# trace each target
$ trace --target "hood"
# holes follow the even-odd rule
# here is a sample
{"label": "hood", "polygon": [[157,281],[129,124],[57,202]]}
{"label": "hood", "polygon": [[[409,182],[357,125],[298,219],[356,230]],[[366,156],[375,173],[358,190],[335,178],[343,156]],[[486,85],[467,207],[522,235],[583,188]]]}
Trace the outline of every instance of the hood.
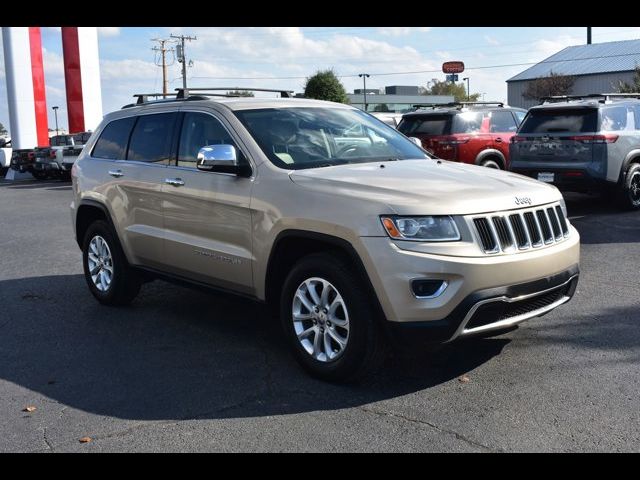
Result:
{"label": "hood", "polygon": [[562,196],[555,187],[518,174],[472,165],[441,160],[437,161],[429,159],[353,164],[293,171],[289,176],[293,182],[306,188],[324,191],[329,194],[363,198],[384,204],[395,213],[400,215],[433,214],[465,215],[528,207],[558,201]]}

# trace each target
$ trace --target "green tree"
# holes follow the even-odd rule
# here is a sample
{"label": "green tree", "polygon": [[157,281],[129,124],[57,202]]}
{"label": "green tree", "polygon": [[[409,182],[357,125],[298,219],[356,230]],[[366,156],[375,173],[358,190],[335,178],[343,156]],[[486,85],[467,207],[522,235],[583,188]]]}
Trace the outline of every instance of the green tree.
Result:
{"label": "green tree", "polygon": [[640,93],[640,67],[636,66],[634,75],[633,84],[629,84],[621,80],[619,81],[617,89],[619,93]]}
{"label": "green tree", "polygon": [[522,95],[525,99],[540,101],[544,97],[566,95],[570,94],[576,78],[572,76],[558,74],[551,71],[549,75],[545,77],[540,77],[533,80],[528,84],[526,89]]}
{"label": "green tree", "polygon": [[8,132],[2,123],[0,123],[0,135],[7,135],[8,133]]}
{"label": "green tree", "polygon": [[387,104],[385,103],[381,104],[379,104],[375,105],[374,110],[374,112],[389,112],[390,110]]}
{"label": "green tree", "polygon": [[[467,92],[464,83],[458,83],[446,81],[440,81],[436,80],[431,87],[432,88],[423,89],[425,95],[443,95],[454,96],[455,102],[467,101]],[[477,101],[480,97],[481,93],[474,93],[469,96],[468,101]]]}
{"label": "green tree", "polygon": [[348,103],[348,99],[345,88],[332,69],[322,71],[318,70],[313,76],[307,78],[304,87],[304,96],[308,98],[331,101],[339,103]]}
{"label": "green tree", "polygon": [[227,90],[226,95],[240,97],[255,97],[254,92],[245,90],[231,90],[233,91],[228,91]]}

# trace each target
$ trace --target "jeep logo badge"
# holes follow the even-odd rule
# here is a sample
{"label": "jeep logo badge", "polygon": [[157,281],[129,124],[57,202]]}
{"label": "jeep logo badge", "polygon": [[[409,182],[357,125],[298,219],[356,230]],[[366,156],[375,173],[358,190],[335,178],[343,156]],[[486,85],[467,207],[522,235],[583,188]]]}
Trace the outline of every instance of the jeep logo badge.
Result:
{"label": "jeep logo badge", "polygon": [[515,201],[516,205],[531,205],[532,203],[532,201],[530,197],[515,197]]}

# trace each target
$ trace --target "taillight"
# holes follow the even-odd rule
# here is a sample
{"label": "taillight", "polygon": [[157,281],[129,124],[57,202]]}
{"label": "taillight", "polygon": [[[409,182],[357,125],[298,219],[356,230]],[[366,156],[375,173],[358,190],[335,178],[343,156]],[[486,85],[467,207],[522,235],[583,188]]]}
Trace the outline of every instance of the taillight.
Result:
{"label": "taillight", "polygon": [[34,158],[35,158],[35,153],[33,152],[28,152],[27,156],[30,160]]}
{"label": "taillight", "polygon": [[603,135],[585,135],[565,137],[569,140],[572,140],[587,144],[607,144],[614,143],[618,140],[618,135],[612,134],[607,134]]}
{"label": "taillight", "polygon": [[50,158],[52,159],[56,158],[56,152],[54,150],[50,150],[49,155]]}
{"label": "taillight", "polygon": [[438,142],[442,145],[455,145],[467,143],[470,139],[472,137],[466,136],[449,136],[451,137],[446,137]]}
{"label": "taillight", "polygon": [[513,143],[518,143],[527,141],[527,137],[521,136],[516,136],[518,135],[511,137],[510,142]]}

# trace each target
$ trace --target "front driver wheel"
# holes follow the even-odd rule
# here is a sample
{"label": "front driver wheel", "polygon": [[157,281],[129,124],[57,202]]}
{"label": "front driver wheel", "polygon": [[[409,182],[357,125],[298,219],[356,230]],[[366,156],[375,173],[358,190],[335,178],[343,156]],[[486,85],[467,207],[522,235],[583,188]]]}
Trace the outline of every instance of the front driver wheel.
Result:
{"label": "front driver wheel", "polygon": [[101,303],[107,305],[127,305],[137,296],[141,286],[140,276],[129,266],[118,241],[110,226],[105,221],[99,220],[90,225],[85,235],[83,245],[83,264],[86,281],[93,296]]}
{"label": "front driver wheel", "polygon": [[348,261],[340,256],[327,253],[319,253],[304,257],[293,267],[284,284],[281,300],[281,318],[286,336],[296,359],[309,373],[324,380],[342,382],[354,381],[367,375],[377,369],[384,358],[384,342],[366,287],[358,274]]}

